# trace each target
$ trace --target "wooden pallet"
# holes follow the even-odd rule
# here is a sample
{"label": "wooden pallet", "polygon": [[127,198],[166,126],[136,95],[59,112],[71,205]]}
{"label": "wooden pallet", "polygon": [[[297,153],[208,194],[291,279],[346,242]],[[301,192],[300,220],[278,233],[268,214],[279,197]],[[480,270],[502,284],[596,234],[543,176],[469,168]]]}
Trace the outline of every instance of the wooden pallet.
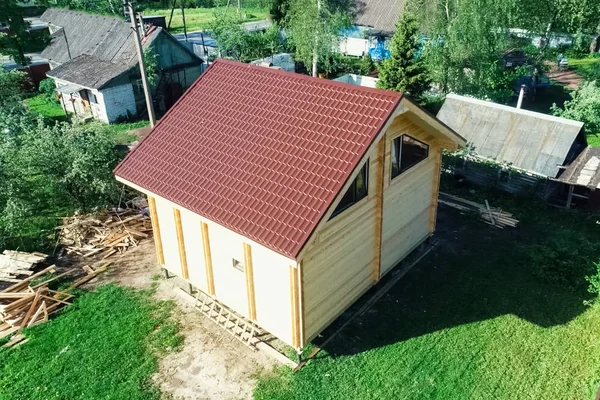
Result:
{"label": "wooden pallet", "polygon": [[257,350],[255,344],[256,342],[255,337],[263,333],[259,327],[241,315],[199,290],[198,289],[195,308],[234,337],[239,340],[253,350]]}

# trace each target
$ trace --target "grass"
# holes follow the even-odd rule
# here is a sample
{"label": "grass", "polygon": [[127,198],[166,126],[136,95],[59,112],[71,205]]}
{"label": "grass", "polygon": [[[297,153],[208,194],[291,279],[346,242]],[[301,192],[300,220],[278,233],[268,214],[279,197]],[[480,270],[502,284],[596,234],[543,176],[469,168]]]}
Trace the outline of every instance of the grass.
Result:
{"label": "grass", "polygon": [[577,59],[571,58],[568,59],[569,63],[569,68],[574,70],[579,74],[585,77],[591,72],[594,67],[598,68],[598,66],[600,63],[600,57],[586,57]]}
{"label": "grass", "polygon": [[114,136],[114,140],[116,144],[122,145],[126,145],[138,140],[138,136],[131,134],[131,131],[137,129],[147,127],[149,126],[149,121],[143,120],[137,122],[113,124],[109,125],[109,130]]}
{"label": "grass", "polygon": [[[512,212],[522,221],[516,230],[496,230],[473,218],[462,216],[456,211],[441,207],[438,222],[438,236],[444,240],[366,314],[353,322],[321,353],[297,374],[282,368],[260,378],[254,394],[256,399],[523,399],[592,399],[600,381],[600,343],[596,337],[600,326],[600,305],[586,307],[583,274],[600,255],[600,248],[596,239],[600,229],[596,222],[599,217],[547,208],[541,204],[485,193],[493,206],[500,206]],[[561,284],[552,279],[555,267],[554,258],[546,265],[536,265],[538,252],[547,255],[552,249],[550,242],[561,238],[574,264],[582,262],[575,285]],[[461,195],[475,197],[466,190]]]}
{"label": "grass", "polygon": [[[186,27],[188,32],[199,30],[204,30],[209,28],[210,24],[215,18],[214,14],[217,8],[185,8]],[[242,9],[242,18],[244,22],[256,21],[266,19],[269,14],[268,9],[244,7]],[[184,33],[181,9],[176,9],[173,14],[173,18],[170,30],[171,33]],[[166,22],[168,25],[171,8],[161,9],[145,8],[144,15],[157,15],[166,17]],[[237,10],[234,6],[227,11],[233,13]]]}
{"label": "grass", "polygon": [[53,99],[48,99],[44,94],[40,94],[33,97],[31,97],[25,100],[26,104],[29,109],[35,113],[40,114],[50,121],[65,121],[69,118],[66,116],[64,111],[59,103]]}
{"label": "grass", "polygon": [[149,293],[112,285],[107,285],[82,295],[57,318],[47,323],[25,330],[24,334],[31,339],[22,346],[12,349],[0,349],[0,400],[108,399],[160,399],[160,392],[149,380],[157,370],[157,360],[160,355],[176,350],[182,344],[177,325],[171,317],[173,303],[153,300]]}

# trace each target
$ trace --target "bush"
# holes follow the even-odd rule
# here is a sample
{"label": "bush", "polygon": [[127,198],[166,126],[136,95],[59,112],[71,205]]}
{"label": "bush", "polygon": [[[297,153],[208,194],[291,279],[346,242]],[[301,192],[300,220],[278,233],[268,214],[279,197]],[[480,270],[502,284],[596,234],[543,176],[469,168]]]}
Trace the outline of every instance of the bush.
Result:
{"label": "bush", "polygon": [[362,75],[367,75],[375,70],[376,70],[376,66],[372,58],[368,52],[367,54],[362,57],[360,65],[360,71]]}
{"label": "bush", "polygon": [[42,80],[39,85],[39,92],[45,96],[46,98],[55,100],[57,99],[55,90],[56,86],[54,80],[50,78],[45,78],[47,79]]}
{"label": "bush", "polygon": [[563,108],[559,108],[555,103],[552,107],[552,111],[554,115],[583,122],[587,133],[595,133],[600,132],[600,91],[595,82],[586,81],[582,83],[577,91],[572,93],[572,99],[564,103]]}
{"label": "bush", "polygon": [[593,263],[595,270],[593,274],[586,276],[586,280],[589,284],[588,289],[589,292],[593,294],[597,297],[600,295],[600,262],[596,263]]}

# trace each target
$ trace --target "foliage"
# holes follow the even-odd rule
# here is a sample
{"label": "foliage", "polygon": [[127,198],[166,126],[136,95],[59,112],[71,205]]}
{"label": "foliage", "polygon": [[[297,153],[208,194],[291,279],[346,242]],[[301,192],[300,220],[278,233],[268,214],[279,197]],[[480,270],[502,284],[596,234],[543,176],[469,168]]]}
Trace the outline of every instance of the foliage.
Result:
{"label": "foliage", "polygon": [[27,32],[28,24],[23,17],[21,7],[17,5],[17,0],[0,0],[0,10],[3,10],[0,14],[0,26],[5,26],[9,28],[7,31],[0,31],[0,54],[9,56],[17,63],[23,65],[29,65],[30,60],[25,54],[32,41],[31,35]]}
{"label": "foliage", "polygon": [[143,55],[144,66],[147,77],[148,83],[151,87],[155,87],[159,80],[159,72],[160,74],[159,65],[159,56],[157,52],[151,47],[144,50]]}
{"label": "foliage", "polygon": [[[587,297],[585,291],[544,282],[531,273],[531,261],[514,252],[524,244],[544,242],[548,233],[556,229],[556,237],[569,234],[573,239],[564,244],[589,260],[598,260],[598,232],[597,217],[555,209],[536,202],[479,191],[473,196],[467,187],[456,194],[481,202],[487,197],[491,204],[514,214],[521,222],[516,230],[493,228],[476,219],[467,219],[457,211],[440,206],[437,236],[443,237],[446,245],[436,249],[420,262],[366,313],[352,322],[310,362],[296,373],[283,369],[262,376],[254,394],[256,399],[336,399],[340,398],[373,399],[582,399],[593,398],[600,382],[596,360],[600,359],[600,344],[595,333],[600,325],[600,306],[585,307],[582,300]],[[551,381],[552,385],[539,384]]]}
{"label": "foliage", "polygon": [[122,16],[123,14],[123,0],[97,0],[93,1],[85,0],[46,0],[41,2],[49,3],[46,5],[51,5],[55,7],[64,8],[98,14],[108,14]]}
{"label": "foliage", "polygon": [[29,338],[29,342],[15,349],[0,349],[0,398],[5,399],[50,400],[67,399],[160,399],[159,389],[151,383],[151,378],[158,368],[157,357],[180,349],[183,340],[178,333],[179,327],[172,317],[174,306],[172,302],[152,300],[150,293],[108,284],[79,297],[55,319],[47,323],[25,330],[24,334]]}
{"label": "foliage", "polygon": [[572,99],[565,102],[562,109],[553,104],[552,111],[554,115],[583,122],[588,133],[595,133],[600,132],[600,88],[596,86],[595,82],[582,82],[578,90],[571,93]]}
{"label": "foliage", "polygon": [[429,79],[423,61],[418,55],[419,47],[420,49],[418,26],[414,17],[409,13],[403,13],[396,26],[396,31],[391,42],[391,57],[383,61],[379,70],[379,80],[376,87],[407,93],[415,98],[419,98],[423,92],[427,90],[429,86]]}
{"label": "foliage", "polygon": [[351,8],[347,2],[337,2],[333,0],[289,0],[289,6],[285,20],[284,27],[289,36],[290,43],[296,50],[296,60],[302,62],[308,70],[313,70],[313,77],[317,74],[316,64],[320,64],[326,71],[329,67],[330,57],[338,46],[340,38],[339,33],[343,28],[350,25],[352,18],[350,14]]}
{"label": "foliage", "polygon": [[361,59],[360,67],[360,71],[361,75],[365,75],[365,76],[369,74],[377,69],[377,67],[369,53],[366,53]]}
{"label": "foliage", "polygon": [[461,94],[471,95],[478,98],[501,102],[506,102],[513,94],[513,82],[523,71],[505,70],[501,62],[502,54],[509,44],[509,36],[507,30],[510,23],[514,7],[513,1],[480,0],[476,1],[466,0],[449,1],[441,0],[430,2],[423,0],[413,0],[410,7],[423,27],[427,27],[428,33],[423,56],[430,73],[430,77],[443,93],[453,92]]}
{"label": "foliage", "polygon": [[22,99],[24,98],[31,86],[31,82],[28,76],[23,72],[14,70],[6,71],[0,68],[0,107],[11,107],[19,104]]}
{"label": "foliage", "polygon": [[51,78],[46,78],[39,83],[39,89],[38,87],[39,92],[47,98],[56,100],[56,92],[55,90],[56,86],[55,81]]}
{"label": "foliage", "polygon": [[220,53],[224,56],[230,57],[238,61],[247,62],[266,57],[282,51],[283,45],[276,23],[264,32],[246,32],[241,25],[241,20],[239,16],[232,12],[222,11],[217,10],[215,13],[215,19],[210,25],[210,29],[217,43]]}
{"label": "foliage", "polygon": [[596,299],[600,296],[600,262],[593,263],[595,271],[591,274],[586,277],[586,279],[589,285],[588,290],[589,292],[595,295]]}
{"label": "foliage", "polygon": [[57,216],[67,214],[79,209],[83,210],[111,204],[118,198],[119,188],[111,172],[123,155],[116,150],[108,127],[102,123],[83,124],[58,123],[46,125],[43,119],[22,108],[10,110],[0,109],[0,206],[0,246],[20,247],[25,250],[45,245],[52,237]]}
{"label": "foliage", "polygon": [[289,5],[289,0],[273,0],[271,3],[270,13],[272,16],[273,20],[279,22],[283,22],[287,13]]}
{"label": "foliage", "polygon": [[328,79],[332,79],[342,75],[349,74],[355,74],[360,73],[360,59],[351,56],[347,56],[340,54],[334,54],[336,53],[330,55],[327,61],[322,68],[326,71]]}

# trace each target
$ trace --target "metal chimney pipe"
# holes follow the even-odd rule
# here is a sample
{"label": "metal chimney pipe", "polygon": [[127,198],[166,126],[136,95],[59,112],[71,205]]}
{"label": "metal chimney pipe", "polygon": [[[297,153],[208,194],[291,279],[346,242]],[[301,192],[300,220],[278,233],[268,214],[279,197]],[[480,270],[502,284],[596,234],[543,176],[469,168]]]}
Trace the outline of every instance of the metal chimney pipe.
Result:
{"label": "metal chimney pipe", "polygon": [[517,109],[521,109],[522,104],[525,92],[525,87],[527,87],[523,84],[521,87],[518,100],[516,107]]}

